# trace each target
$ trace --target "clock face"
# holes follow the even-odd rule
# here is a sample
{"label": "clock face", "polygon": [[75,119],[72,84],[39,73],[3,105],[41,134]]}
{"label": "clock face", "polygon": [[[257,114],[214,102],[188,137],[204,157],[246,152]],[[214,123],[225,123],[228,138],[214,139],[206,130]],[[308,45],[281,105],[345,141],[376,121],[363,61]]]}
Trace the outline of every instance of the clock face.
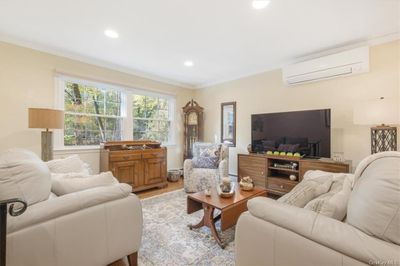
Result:
{"label": "clock face", "polygon": [[196,112],[190,112],[188,116],[188,125],[197,125],[198,123],[198,116]]}

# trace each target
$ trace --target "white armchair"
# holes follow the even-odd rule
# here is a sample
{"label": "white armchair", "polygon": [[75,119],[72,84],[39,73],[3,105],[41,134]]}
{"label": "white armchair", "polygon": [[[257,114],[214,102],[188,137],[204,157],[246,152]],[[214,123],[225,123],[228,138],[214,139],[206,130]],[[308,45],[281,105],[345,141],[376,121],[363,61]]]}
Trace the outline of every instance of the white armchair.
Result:
{"label": "white armchair", "polygon": [[309,210],[284,204],[268,198],[255,198],[248,202],[248,212],[243,213],[238,220],[235,239],[235,253],[236,265],[328,265],[332,266],[357,265],[400,265],[400,259],[400,152],[386,152],[368,157],[359,164],[354,175],[355,179],[355,185],[349,199],[347,207],[347,217],[345,221],[336,220]]}
{"label": "white armchair", "polygon": [[184,163],[184,185],[185,191],[189,193],[201,191],[209,187],[215,187],[220,181],[221,177],[228,176],[229,164],[229,147],[223,144],[204,143],[198,142],[193,144],[193,158],[201,157],[200,155],[204,149],[213,148],[217,147],[221,145],[219,157],[219,165],[215,168],[197,168],[193,166],[193,159],[186,159]]}
{"label": "white armchair", "polygon": [[0,183],[4,184],[0,188],[0,199],[17,197],[26,200],[29,206],[25,212],[19,216],[8,216],[6,256],[8,266],[21,266],[25,265],[38,266],[71,266],[106,265],[118,260],[127,256],[131,265],[137,265],[137,253],[140,247],[142,232],[142,215],[141,204],[137,196],[131,193],[132,189],[129,185],[117,183],[106,186],[95,187],[59,196],[50,192],[51,183],[49,170],[44,163],[30,154],[21,156],[17,152],[12,157],[7,154],[0,155]]}

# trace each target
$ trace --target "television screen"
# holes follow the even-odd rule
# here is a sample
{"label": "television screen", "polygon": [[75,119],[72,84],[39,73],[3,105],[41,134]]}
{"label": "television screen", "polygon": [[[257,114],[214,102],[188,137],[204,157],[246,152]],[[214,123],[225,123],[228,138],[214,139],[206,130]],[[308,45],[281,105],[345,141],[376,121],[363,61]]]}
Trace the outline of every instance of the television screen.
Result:
{"label": "television screen", "polygon": [[315,110],[277,113],[259,114],[253,114],[251,118],[252,126],[252,148],[254,152],[262,152],[273,151],[299,153],[306,156],[321,157],[330,157],[330,135],[331,137],[330,123],[331,119],[330,114],[330,109],[325,109],[321,110]]}

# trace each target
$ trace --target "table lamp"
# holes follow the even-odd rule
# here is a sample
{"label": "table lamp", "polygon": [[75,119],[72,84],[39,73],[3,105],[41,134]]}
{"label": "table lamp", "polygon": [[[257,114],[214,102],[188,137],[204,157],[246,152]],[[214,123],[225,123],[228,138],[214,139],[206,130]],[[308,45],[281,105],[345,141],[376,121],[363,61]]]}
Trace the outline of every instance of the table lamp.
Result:
{"label": "table lamp", "polygon": [[359,125],[371,125],[371,152],[372,154],[385,151],[397,151],[397,129],[395,125],[399,124],[399,116],[400,118],[399,110],[400,100],[397,98],[387,98],[381,97],[375,100],[359,103],[354,106],[353,115],[353,123]]}
{"label": "table lamp", "polygon": [[29,108],[29,128],[37,128],[46,129],[46,131],[42,131],[41,136],[41,157],[43,161],[48,161],[53,159],[53,141],[52,132],[48,129],[62,129],[64,126],[64,112],[60,110],[39,108]]}

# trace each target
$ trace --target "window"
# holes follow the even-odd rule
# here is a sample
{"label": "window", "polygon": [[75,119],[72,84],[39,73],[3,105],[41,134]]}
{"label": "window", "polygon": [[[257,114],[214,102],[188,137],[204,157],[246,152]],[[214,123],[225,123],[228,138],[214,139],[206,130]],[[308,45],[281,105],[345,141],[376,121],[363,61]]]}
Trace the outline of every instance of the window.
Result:
{"label": "window", "polygon": [[64,94],[65,121],[64,132],[64,146],[96,145],[108,140],[121,140],[122,136],[122,120],[121,113],[122,101],[121,92],[109,89],[101,89],[76,83],[66,82]]}
{"label": "window", "polygon": [[62,76],[58,78],[59,86],[57,101],[60,109],[65,109],[65,124],[63,134],[56,134],[56,145],[60,147],[84,146],[97,145],[103,142],[113,140],[148,139],[160,141],[164,144],[173,144],[173,114],[175,110],[175,98],[171,96],[141,90],[122,88],[117,86],[76,79]]}
{"label": "window", "polygon": [[169,107],[168,100],[163,98],[158,97],[154,97],[142,95],[133,95],[133,139],[145,139],[158,140],[164,142],[168,142],[170,124],[169,117]]}

